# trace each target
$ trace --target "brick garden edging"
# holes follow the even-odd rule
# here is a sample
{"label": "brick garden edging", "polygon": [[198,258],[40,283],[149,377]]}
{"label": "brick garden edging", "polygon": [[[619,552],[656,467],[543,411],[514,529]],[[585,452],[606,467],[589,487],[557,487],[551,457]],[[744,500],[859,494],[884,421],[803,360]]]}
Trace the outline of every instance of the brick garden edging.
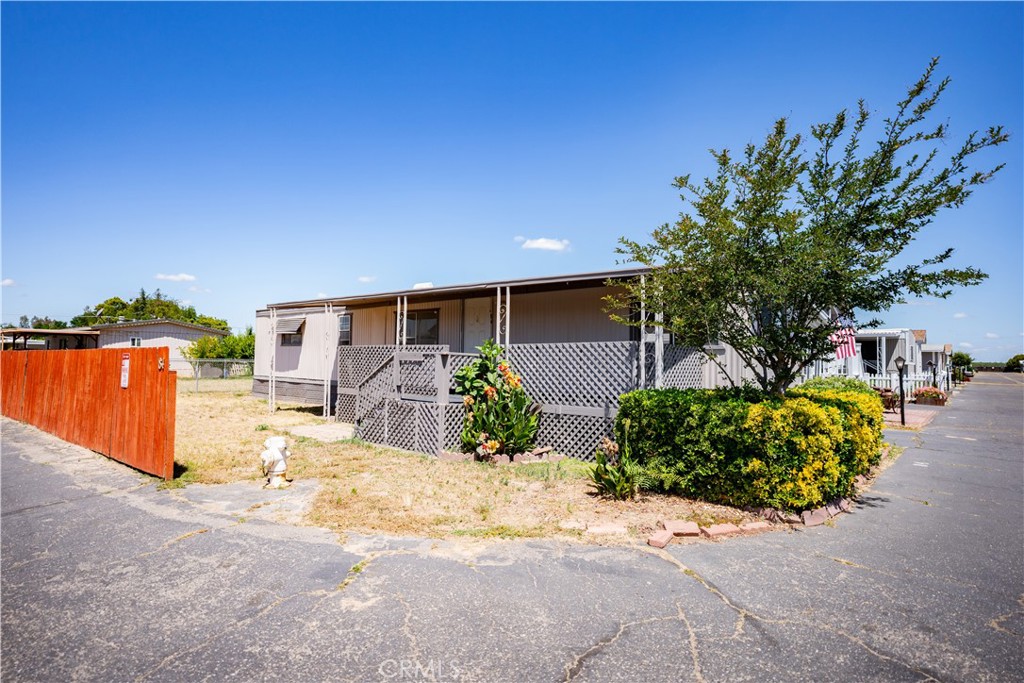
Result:
{"label": "brick garden edging", "polygon": [[[852,498],[839,498],[816,510],[806,511],[798,515],[769,508],[756,508],[746,510],[760,517],[762,521],[752,522],[739,525],[729,524],[713,524],[703,528],[696,523],[682,520],[668,520],[661,522],[663,529],[655,532],[647,540],[648,545],[662,549],[677,538],[690,537],[703,537],[709,539],[714,539],[741,534],[753,533],[770,530],[775,524],[800,525],[810,527],[820,525],[842,513],[850,513],[852,506]],[[855,480],[857,489],[863,489],[871,480],[859,475]],[[876,468],[869,473],[873,478],[878,473]]]}

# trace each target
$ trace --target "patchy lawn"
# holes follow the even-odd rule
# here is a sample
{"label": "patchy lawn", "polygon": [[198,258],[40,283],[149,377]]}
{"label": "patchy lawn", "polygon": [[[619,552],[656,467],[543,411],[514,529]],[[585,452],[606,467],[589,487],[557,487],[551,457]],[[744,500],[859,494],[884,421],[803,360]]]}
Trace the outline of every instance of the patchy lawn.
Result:
{"label": "patchy lawn", "polygon": [[634,501],[614,501],[595,497],[589,485],[590,465],[573,460],[499,467],[473,462],[448,462],[429,457],[356,442],[325,443],[289,433],[295,426],[324,423],[319,409],[282,406],[271,416],[264,401],[252,397],[246,388],[224,385],[225,390],[203,386],[198,394],[180,387],[177,403],[176,461],[180,468],[179,483],[220,483],[262,479],[259,456],[268,435],[287,435],[290,447],[289,476],[296,479],[318,479],[322,485],[309,516],[310,523],[342,533],[346,531],[439,537],[586,537],[582,530],[593,524],[622,524],[636,537],[646,537],[662,519],[692,520],[702,524],[753,521],[752,516],[732,508],[661,495],[643,495]]}

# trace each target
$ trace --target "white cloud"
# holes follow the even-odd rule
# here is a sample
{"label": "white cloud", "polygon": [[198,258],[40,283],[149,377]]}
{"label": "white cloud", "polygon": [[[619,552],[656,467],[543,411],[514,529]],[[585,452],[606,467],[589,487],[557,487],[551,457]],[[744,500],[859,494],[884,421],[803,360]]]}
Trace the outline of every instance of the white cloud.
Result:
{"label": "white cloud", "polygon": [[526,239],[526,238],[520,235],[518,235],[514,237],[514,241],[518,243],[523,243]]}
{"label": "white cloud", "polygon": [[953,315],[953,318],[958,319],[962,319],[967,317],[967,314],[964,312],[958,312]]}
{"label": "white cloud", "polygon": [[974,345],[968,342],[961,342],[958,344],[960,347],[967,348],[972,348],[975,346]]}
{"label": "white cloud", "polygon": [[570,242],[564,239],[538,238],[533,239],[527,239],[522,242],[522,249],[533,249],[555,251],[563,251],[569,248]]}
{"label": "white cloud", "polygon": [[370,283],[374,282],[377,278],[377,276],[367,275],[362,275],[357,277],[357,281],[361,283]]}
{"label": "white cloud", "polygon": [[155,275],[155,279],[159,280],[175,282],[188,282],[195,281],[196,277],[193,275],[185,273],[172,274],[168,275],[168,274],[159,273]]}
{"label": "white cloud", "polygon": [[984,334],[987,339],[998,339],[999,335],[994,333],[988,332]]}
{"label": "white cloud", "polygon": [[212,290],[193,285],[188,288],[188,291],[192,292],[203,293],[211,293]]}
{"label": "white cloud", "polygon": [[0,283],[3,287],[8,287],[13,286],[15,285],[15,281],[11,278],[4,278]]}
{"label": "white cloud", "polygon": [[328,295],[326,293],[322,292],[318,292],[316,295],[316,298],[327,298]]}

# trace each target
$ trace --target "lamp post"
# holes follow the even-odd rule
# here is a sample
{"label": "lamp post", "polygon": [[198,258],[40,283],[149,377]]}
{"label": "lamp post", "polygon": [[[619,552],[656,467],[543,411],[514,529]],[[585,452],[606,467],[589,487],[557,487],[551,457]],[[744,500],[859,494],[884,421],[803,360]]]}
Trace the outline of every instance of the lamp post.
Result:
{"label": "lamp post", "polygon": [[904,356],[896,356],[893,360],[893,362],[898,371],[899,377],[900,405],[901,425],[905,427],[905,401],[903,379],[903,372],[906,362]]}

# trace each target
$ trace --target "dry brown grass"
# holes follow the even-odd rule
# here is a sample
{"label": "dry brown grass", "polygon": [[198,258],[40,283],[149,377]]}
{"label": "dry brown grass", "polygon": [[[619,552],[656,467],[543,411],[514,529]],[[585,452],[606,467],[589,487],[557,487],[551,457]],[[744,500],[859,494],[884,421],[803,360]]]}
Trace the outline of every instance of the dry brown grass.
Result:
{"label": "dry brown grass", "polygon": [[309,517],[311,523],[341,531],[437,537],[583,537],[587,525],[614,523],[625,525],[634,537],[645,537],[663,519],[683,519],[705,523],[749,521],[752,517],[734,509],[663,495],[644,495],[633,501],[612,501],[594,496],[589,485],[589,465],[573,461],[498,467],[474,462],[448,462],[425,456],[354,442],[327,443],[289,434],[289,427],[323,422],[315,410],[286,406],[269,415],[265,401],[255,399],[246,391],[219,392],[205,391],[178,395],[176,460],[187,468],[180,482],[224,483],[245,479],[260,480],[259,457],[264,439],[271,434],[288,434],[290,446],[289,476],[299,479],[319,479],[322,485]]}

